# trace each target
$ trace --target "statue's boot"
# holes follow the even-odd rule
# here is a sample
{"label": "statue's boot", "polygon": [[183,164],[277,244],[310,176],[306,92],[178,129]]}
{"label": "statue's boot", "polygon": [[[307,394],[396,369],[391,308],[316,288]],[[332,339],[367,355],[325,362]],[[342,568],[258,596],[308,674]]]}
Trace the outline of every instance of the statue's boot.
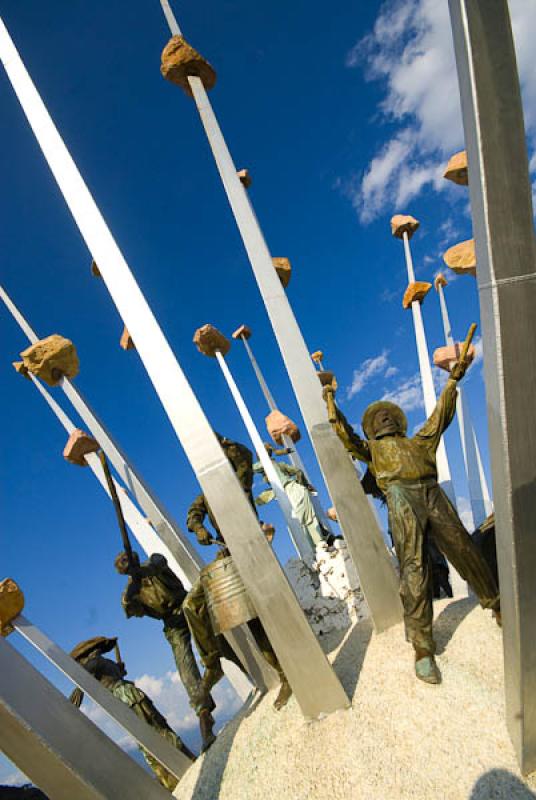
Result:
{"label": "statue's boot", "polygon": [[213,732],[214,720],[211,713],[208,709],[204,709],[200,712],[199,717],[200,731],[202,739],[202,746],[201,751],[202,753],[206,752],[216,739],[216,736]]}
{"label": "statue's boot", "polygon": [[430,684],[440,684],[442,679],[440,671],[436,663],[433,655],[427,654],[422,655],[416,651],[415,664],[415,673],[418,679]]}
{"label": "statue's boot", "polygon": [[502,628],[502,618],[501,611],[499,610],[493,610],[493,617],[500,628]]}
{"label": "statue's boot", "polygon": [[292,694],[292,689],[285,676],[281,671],[280,675],[282,680],[278,694],[273,704],[273,708],[277,711],[281,710],[288,702]]}

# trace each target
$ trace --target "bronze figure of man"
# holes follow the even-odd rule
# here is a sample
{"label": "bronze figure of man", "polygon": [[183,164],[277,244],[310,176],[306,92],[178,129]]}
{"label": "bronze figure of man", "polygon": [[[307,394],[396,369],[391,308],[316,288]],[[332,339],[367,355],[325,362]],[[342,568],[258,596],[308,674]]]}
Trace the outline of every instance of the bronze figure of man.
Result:
{"label": "bronze figure of man", "polygon": [[162,621],[164,634],[172,650],[181,681],[188,695],[191,705],[199,719],[204,751],[216,740],[213,732],[214,720],[212,715],[215,705],[210,693],[205,690],[192,648],[190,629],[185,618],[182,606],[187,594],[182,583],[169,567],[164,555],[154,554],[145,562],[141,563],[136,553],[128,554],[122,551],[115,560],[115,567],[120,574],[129,576],[128,582],[122,596],[122,606],[128,618],[146,616]]}
{"label": "bronze figure of man", "polygon": [[324,396],[328,403],[329,415],[336,432],[352,456],[366,463],[386,497],[391,531],[400,568],[400,593],[404,610],[406,637],[414,646],[416,675],[420,680],[436,684],[442,679],[434,658],[435,646],[432,630],[432,584],[428,542],[432,540],[474,591],[483,607],[492,609],[500,619],[499,591],[492,574],[462,523],[455,509],[438,484],[436,454],[442,435],[452,420],[456,411],[457,383],[465,373],[468,364],[462,359],[452,369],[446,385],[431,416],[412,438],[407,437],[407,420],[401,408],[388,401],[375,402],[366,409],[362,421],[365,440],[358,436],[335,405],[331,387],[324,387]]}
{"label": "bronze figure of man", "polygon": [[[194,762],[195,756],[172,729],[147,695],[132,682],[125,679],[127,672],[123,661],[114,661],[103,656],[117,646],[117,639],[99,636],[79,643],[71,652],[71,656],[119,700],[127,705],[143,720],[169,741],[174,747],[182,752]],[[141,746],[139,747],[146,761],[157,777],[160,783],[171,792],[176,788],[178,780],[153,756]],[[79,689],[75,689],[69,699],[79,708],[83,700],[83,692]]]}

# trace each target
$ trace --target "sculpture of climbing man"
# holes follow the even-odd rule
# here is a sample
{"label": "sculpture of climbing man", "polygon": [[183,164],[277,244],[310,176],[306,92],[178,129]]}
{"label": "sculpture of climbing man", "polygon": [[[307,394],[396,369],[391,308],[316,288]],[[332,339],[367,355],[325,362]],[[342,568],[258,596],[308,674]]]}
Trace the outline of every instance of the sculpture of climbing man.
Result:
{"label": "sculpture of climbing man", "polygon": [[350,453],[368,465],[387,501],[390,526],[400,567],[400,593],[404,609],[406,637],[415,649],[415,670],[418,678],[433,685],[441,682],[441,675],[434,658],[435,646],[432,630],[432,585],[428,543],[430,538],[473,589],[483,607],[492,609],[500,625],[500,602],[498,588],[487,564],[474,544],[453,506],[438,484],[437,477],[436,452],[442,435],[452,420],[456,411],[457,383],[464,375],[467,368],[466,355],[470,336],[460,358],[453,367],[446,385],[432,414],[420,430],[411,438],[406,437],[407,420],[401,408],[388,401],[376,401],[367,408],[362,419],[362,427],[366,438],[361,440],[335,405],[333,387],[327,386],[322,390],[328,406],[329,419],[342,442]]}

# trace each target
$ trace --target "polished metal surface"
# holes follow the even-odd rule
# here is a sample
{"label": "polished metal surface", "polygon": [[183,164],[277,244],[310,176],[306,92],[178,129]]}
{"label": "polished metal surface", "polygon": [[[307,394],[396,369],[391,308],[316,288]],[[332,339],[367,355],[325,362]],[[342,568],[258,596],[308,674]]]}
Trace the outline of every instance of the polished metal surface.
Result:
{"label": "polished metal surface", "polygon": [[201,569],[201,581],[204,591],[208,610],[216,633],[222,633],[247,622],[257,616],[255,608],[252,603],[232,558],[226,557],[217,560]]}
{"label": "polished metal surface", "polygon": [[[12,762],[53,800],[104,800],[110,798],[127,798],[133,800],[169,800],[170,794],[144,769],[125,753],[79,710],[75,707],[4,639],[0,638],[0,749]],[[123,706],[141,726],[148,728],[131,710]],[[120,703],[108,693],[111,700]]]}
{"label": "polished metal surface", "polygon": [[11,622],[16,631],[84,692],[107,714],[170,771],[179,779],[193,763],[184,754],[175,748],[164,738],[142,720],[126,705],[117,699],[88,672],[24,616],[20,615]]}
{"label": "polished metal surface", "polygon": [[[375,518],[369,509],[367,500],[355,471],[342,444],[327,422],[327,414],[322,397],[320,384],[303,337],[284,290],[273,266],[271,256],[245,189],[242,185],[202,82],[198,77],[188,77],[189,83],[234,215],[304,419],[351,555],[357,570],[376,630],[381,631],[402,620],[402,610],[398,592],[398,584],[391,561]],[[318,447],[319,437],[313,432],[322,428],[322,447]]]}
{"label": "polished metal surface", "polygon": [[469,184],[477,261],[477,276],[480,298],[485,377],[503,627],[506,706],[507,723],[522,771],[526,773],[536,769],[536,429],[534,422],[534,402],[536,395],[536,254],[532,200],[519,79],[507,0],[449,0],[469,169]]}
{"label": "polished metal surface", "polygon": [[[482,464],[480,450],[472,422],[469,405],[465,391],[462,385],[458,385],[457,417],[465,469],[468,485],[473,529],[482,524],[492,510],[486,478]],[[437,289],[440,305],[446,345],[455,345],[443,286],[439,285]]]}
{"label": "polished metal surface", "polygon": [[313,717],[349,706],[349,700],[315,637],[283,572],[264,536],[247,498],[176,358],[114,238],[33,84],[4,24],[0,18],[0,59],[59,187],[117,308],[134,341],[143,364],[216,517],[230,551],[305,716]]}
{"label": "polished metal surface", "polygon": [[[194,583],[204,562],[177,524],[131,465],[125,455],[74,386],[68,380],[62,380],[61,387],[130,490],[149,519],[143,517],[122,486],[117,485],[125,518],[136,539],[148,555],[158,551],[167,557],[171,567],[188,589]],[[277,680],[274,672],[266,663],[248,632],[235,630],[225,636],[238,655],[257,688],[262,691],[275,685]],[[224,659],[224,670],[231,684],[241,699],[245,700],[249,694],[251,686],[248,680],[234,663]],[[35,386],[66,430],[69,435],[76,427],[40,381],[30,375]],[[31,343],[35,343],[39,338],[4,289],[0,285],[0,297]],[[109,493],[99,460],[92,454],[85,459],[104,490]]]}

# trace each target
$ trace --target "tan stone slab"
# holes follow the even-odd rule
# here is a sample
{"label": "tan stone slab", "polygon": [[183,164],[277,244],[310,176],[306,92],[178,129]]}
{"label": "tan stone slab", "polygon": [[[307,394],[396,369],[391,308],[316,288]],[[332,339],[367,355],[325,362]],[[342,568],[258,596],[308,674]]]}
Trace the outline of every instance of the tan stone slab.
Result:
{"label": "tan stone slab", "polygon": [[120,339],[120,347],[126,351],[129,350],[136,349],[134,342],[128,330],[125,325],[122,335]]}
{"label": "tan stone slab", "polygon": [[17,373],[21,374],[24,378],[30,379],[28,370],[25,365],[23,361],[16,361],[11,363]]}
{"label": "tan stone slab", "polygon": [[220,351],[224,357],[229,352],[231,343],[220,331],[210,324],[206,324],[195,331],[193,341],[199,351],[206,356],[212,357],[216,357],[216,351]]}
{"label": "tan stone slab", "polygon": [[449,180],[459,185],[467,186],[469,181],[468,173],[467,152],[464,150],[453,155],[450,159],[444,174],[444,178]]}
{"label": "tan stone slab", "polygon": [[409,240],[419,227],[420,223],[413,216],[407,215],[396,215],[391,218],[391,227],[392,235],[402,240],[404,232],[407,233]]}
{"label": "tan stone slab", "polygon": [[161,58],[161,74],[169,81],[179,86],[190,96],[192,95],[187,76],[196,76],[200,78],[206,90],[212,89],[216,81],[216,73],[212,66],[192,47],[180,36],[173,36],[163,50]]}
{"label": "tan stone slab", "polygon": [[[457,361],[459,359],[464,343],[457,342],[453,345],[449,345],[437,348],[434,352],[433,357],[433,361],[434,365],[446,371],[450,371],[452,363]],[[475,347],[471,344],[467,353],[467,360],[470,364],[474,360],[476,353]]]}
{"label": "tan stone slab", "polygon": [[476,256],[474,239],[470,239],[459,243],[446,251],[443,256],[444,263],[457,274],[468,274],[476,276]]}
{"label": "tan stone slab", "polygon": [[248,169],[242,169],[236,172],[243,186],[247,189],[252,185],[252,179]]}
{"label": "tan stone slab", "polygon": [[440,291],[439,290],[440,287],[444,287],[448,285],[448,282],[445,277],[443,273],[438,273],[435,278],[434,281],[434,287],[436,291]]}
{"label": "tan stone slab", "polygon": [[294,422],[281,412],[277,410],[273,410],[266,418],[266,425],[269,434],[277,444],[283,444],[283,436],[288,436],[293,442],[297,442],[301,437],[300,431]]}
{"label": "tan stone slab", "polygon": [[273,257],[272,260],[275,269],[280,279],[283,288],[286,288],[290,282],[292,269],[291,264],[288,258],[284,257]]}
{"label": "tan stone slab", "polygon": [[13,631],[12,622],[22,611],[24,607],[24,596],[22,591],[13,579],[7,578],[0,582],[0,635],[6,636]]}
{"label": "tan stone slab", "polygon": [[57,334],[54,334],[39,341],[20,353],[24,366],[33,374],[51,386],[57,385],[64,376],[70,379],[75,378],[79,371],[79,362],[75,347],[71,341]]}
{"label": "tan stone slab", "polygon": [[247,325],[242,325],[232,333],[232,339],[238,339],[242,338],[249,339],[252,334],[251,330]]}
{"label": "tan stone slab", "polygon": [[432,283],[420,281],[416,281],[409,284],[404,294],[402,304],[404,309],[409,309],[412,303],[416,301],[422,303],[424,299],[432,287]]}
{"label": "tan stone slab", "polygon": [[63,451],[64,458],[70,463],[80,466],[88,466],[85,457],[87,454],[99,451],[99,444],[94,438],[81,429],[76,429],[70,435]]}

